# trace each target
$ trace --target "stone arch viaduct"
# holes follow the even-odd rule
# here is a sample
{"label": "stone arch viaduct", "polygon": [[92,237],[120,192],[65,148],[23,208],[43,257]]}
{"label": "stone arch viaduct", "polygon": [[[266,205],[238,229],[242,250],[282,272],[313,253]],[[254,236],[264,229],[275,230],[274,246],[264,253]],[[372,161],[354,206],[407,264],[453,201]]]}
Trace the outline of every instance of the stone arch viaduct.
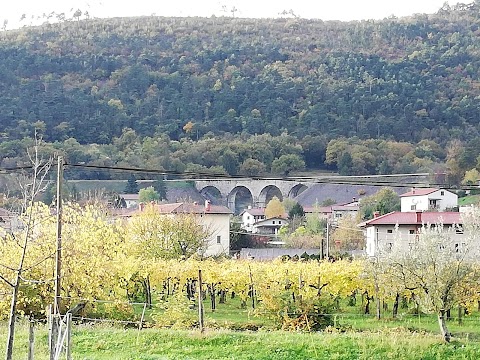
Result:
{"label": "stone arch viaduct", "polygon": [[264,180],[242,179],[238,179],[205,179],[195,180],[195,187],[204,197],[208,198],[212,196],[221,199],[224,205],[228,206],[228,208],[235,212],[237,205],[237,199],[240,194],[248,194],[251,198],[251,205],[255,207],[265,207],[267,202],[275,195],[281,200],[288,198],[294,198],[314,183],[293,181],[275,180]]}

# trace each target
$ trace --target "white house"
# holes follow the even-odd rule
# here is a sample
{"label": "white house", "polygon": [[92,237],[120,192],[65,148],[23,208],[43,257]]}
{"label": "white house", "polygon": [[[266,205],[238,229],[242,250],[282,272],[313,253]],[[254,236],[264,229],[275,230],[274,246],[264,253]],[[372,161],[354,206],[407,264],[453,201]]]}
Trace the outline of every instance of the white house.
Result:
{"label": "white house", "polygon": [[[211,233],[207,240],[207,246],[203,254],[206,256],[214,256],[223,254],[228,255],[230,247],[230,221],[232,213],[226,206],[212,205],[207,200],[203,206],[196,203],[184,203],[162,204],[156,204],[155,207],[161,214],[169,215],[184,214],[192,214],[197,216],[199,223],[203,225]],[[140,211],[142,211],[143,206],[140,206]]]}
{"label": "white house", "polygon": [[351,216],[353,218],[356,216],[359,210],[359,202],[354,199],[353,201],[345,204],[336,204],[328,206],[320,207],[316,207],[308,206],[304,207],[305,214],[318,214],[319,218],[329,220],[333,223],[336,223],[338,220],[347,216]]}
{"label": "white house", "polygon": [[20,230],[23,226],[20,220],[19,215],[6,209],[2,208],[0,208],[0,236],[4,236],[8,233],[11,233]]}
{"label": "white house", "polygon": [[266,219],[265,213],[265,209],[263,208],[253,208],[249,207],[249,208],[245,210],[240,214],[242,218],[242,223],[241,228],[247,231],[248,232],[253,232],[253,227],[256,222]]}
{"label": "white house", "polygon": [[420,231],[423,226],[428,224],[433,225],[441,223],[446,228],[454,228],[452,240],[452,252],[460,247],[464,238],[461,215],[459,212],[408,212],[394,212],[384,215],[376,217],[359,225],[364,229],[366,237],[366,254],[369,256],[375,256],[382,252],[387,252],[394,247],[408,250],[418,238]]}
{"label": "white house", "polygon": [[458,196],[454,193],[444,189],[430,188],[413,188],[410,192],[400,195],[401,201],[401,212],[431,211],[446,211],[447,209],[451,209],[458,206]]}
{"label": "white house", "polygon": [[262,220],[255,223],[252,228],[252,234],[263,235],[273,235],[277,236],[279,229],[283,226],[288,226],[289,222],[285,218],[279,217],[274,217]]}
{"label": "white house", "polygon": [[136,194],[120,194],[120,197],[125,201],[126,207],[127,209],[135,207],[139,204],[139,195],[138,193]]}
{"label": "white house", "polygon": [[332,219],[334,222],[340,220],[338,219],[344,218],[348,216],[353,218],[357,215],[359,210],[359,205],[357,201],[356,203],[352,203],[341,205],[333,205],[331,206],[332,212]]}

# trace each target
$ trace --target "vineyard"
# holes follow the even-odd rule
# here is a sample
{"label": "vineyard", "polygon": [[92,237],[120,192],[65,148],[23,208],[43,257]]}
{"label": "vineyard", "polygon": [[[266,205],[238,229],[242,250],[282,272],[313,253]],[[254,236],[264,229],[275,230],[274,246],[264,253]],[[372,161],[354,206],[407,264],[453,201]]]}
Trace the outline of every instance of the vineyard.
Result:
{"label": "vineyard", "polygon": [[[418,266],[411,268],[398,266],[400,258],[388,263],[369,260],[341,260],[333,261],[301,259],[297,261],[282,259],[270,262],[230,259],[207,259],[195,254],[188,257],[172,258],[165,250],[159,251],[159,243],[171,241],[175,226],[185,228],[193,223],[191,218],[182,223],[172,223],[164,217],[155,218],[155,214],[146,212],[129,221],[112,219],[102,207],[92,205],[81,207],[75,203],[64,206],[63,254],[60,309],[62,313],[75,308],[75,319],[79,321],[118,321],[140,327],[169,327],[194,328],[199,326],[199,305],[203,304],[206,315],[206,326],[251,329],[266,326],[277,329],[314,331],[339,326],[339,320],[354,316],[371,316],[391,319],[431,313],[451,318],[453,312],[458,319],[473,317],[479,303],[477,269],[474,263],[462,264],[458,257],[433,263],[421,262],[420,255],[434,253],[443,237],[448,242],[448,236],[439,236],[438,232],[426,233],[422,237],[434,240],[434,248],[415,248],[408,256],[409,260],[416,259]],[[54,301],[55,214],[45,205],[37,204],[24,215],[34,214],[35,222],[29,235],[29,242],[23,268],[17,309],[21,315],[41,321],[45,319],[47,307]],[[0,251],[2,279],[10,279],[23,249],[16,245],[23,235],[22,230],[12,237],[6,236],[1,243]],[[0,315],[7,319],[11,299],[8,282],[3,281],[0,286]],[[159,234],[168,229],[168,238]],[[201,285],[199,281],[199,269],[202,274]]]}

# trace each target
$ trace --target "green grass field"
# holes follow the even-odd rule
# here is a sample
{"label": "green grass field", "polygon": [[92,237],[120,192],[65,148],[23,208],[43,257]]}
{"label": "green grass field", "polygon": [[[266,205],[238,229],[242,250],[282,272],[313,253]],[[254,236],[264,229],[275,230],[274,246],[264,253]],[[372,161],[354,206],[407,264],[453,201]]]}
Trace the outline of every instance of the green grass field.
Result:
{"label": "green grass field", "polygon": [[[242,307],[240,299],[227,297],[225,304],[217,304],[217,309],[212,312],[208,298],[204,301],[206,330],[203,334],[197,329],[151,328],[138,329],[138,324],[123,325],[117,323],[77,324],[73,325],[72,346],[73,359],[94,360],[119,359],[233,359],[237,360],[250,359],[422,359],[480,359],[480,313],[476,312],[462,318],[461,325],[452,311],[453,318],[447,322],[454,339],[448,344],[444,343],[439,333],[436,316],[423,314],[414,315],[411,308],[401,308],[397,319],[391,319],[391,311],[384,311],[379,321],[372,315],[363,314],[360,300],[355,307],[342,302],[341,311],[334,315],[334,325],[321,332],[290,332],[278,330],[278,326],[259,309],[253,311],[249,302],[246,307]],[[43,324],[37,324],[35,334],[35,360],[49,359],[47,346],[48,338],[47,327]],[[28,340],[27,324],[21,321],[17,327],[15,344],[14,359],[26,359]],[[154,309],[147,311],[145,319],[147,327],[153,325]],[[137,320],[143,311],[143,305],[139,304],[134,309],[134,315]],[[0,337],[6,339],[7,331],[5,323],[0,323]],[[188,310],[195,319],[198,309]],[[0,352],[5,352],[5,341],[0,346]]]}
{"label": "green grass field", "polygon": [[[377,330],[349,331],[341,332],[334,330],[317,333],[301,333],[277,331],[240,332],[221,330],[207,330],[203,335],[197,330],[147,329],[140,330],[101,325],[97,326],[81,325],[74,326],[72,351],[73,359],[98,360],[117,359],[121,360],[134,359],[253,359],[258,360],[267,359],[405,359],[478,359],[480,355],[480,342],[464,335],[449,344],[442,343],[439,336],[430,332],[410,330],[402,327],[381,327],[377,322]],[[48,335],[44,324],[36,327],[35,360],[48,359],[47,343]],[[14,359],[26,359],[28,339],[26,325],[20,324],[18,328],[15,346]],[[6,339],[6,327],[4,323],[0,328],[1,338]],[[5,352],[3,342],[0,346],[0,351]]]}
{"label": "green grass field", "polygon": [[[435,315],[400,313],[397,319],[392,319],[389,312],[384,312],[381,320],[376,320],[374,315],[363,315],[359,307],[344,307],[344,312],[335,315],[335,325],[321,332],[289,332],[278,330],[273,322],[261,314],[256,316],[251,308],[241,308],[238,299],[228,299],[226,304],[218,304],[217,310],[213,312],[209,307],[209,302],[205,301],[205,319],[207,327],[203,335],[198,329],[185,330],[150,328],[140,330],[134,324],[128,328],[120,324],[75,324],[73,328],[72,345],[73,359],[95,360],[118,359],[260,359],[422,359],[480,359],[480,316],[477,312],[463,318],[461,325],[455,317],[448,321],[448,326],[453,335],[453,341],[447,345],[441,340]],[[35,360],[49,359],[47,346],[48,334],[45,324],[38,324],[35,333]],[[28,339],[27,324],[20,322],[15,342],[15,359],[26,359]],[[6,340],[6,323],[1,323],[0,336]],[[233,329],[258,329],[258,331],[237,331]],[[3,341],[0,345],[0,352],[5,352]],[[197,309],[192,309],[192,314],[196,314]],[[152,314],[147,314],[147,322]],[[135,309],[136,315],[141,310]]]}

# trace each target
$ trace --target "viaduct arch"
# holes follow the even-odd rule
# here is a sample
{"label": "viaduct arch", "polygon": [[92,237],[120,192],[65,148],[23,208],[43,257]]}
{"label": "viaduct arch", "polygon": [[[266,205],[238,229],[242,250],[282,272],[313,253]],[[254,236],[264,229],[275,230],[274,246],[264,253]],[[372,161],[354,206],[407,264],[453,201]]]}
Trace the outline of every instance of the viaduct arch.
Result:
{"label": "viaduct arch", "polygon": [[310,183],[297,182],[280,180],[263,180],[241,179],[230,179],[226,180],[220,179],[203,179],[199,180],[195,180],[195,187],[203,196],[210,200],[219,202],[226,206],[235,213],[238,213],[249,205],[256,207],[265,207],[268,202],[275,196],[282,200],[286,198],[294,198],[309,187]]}

